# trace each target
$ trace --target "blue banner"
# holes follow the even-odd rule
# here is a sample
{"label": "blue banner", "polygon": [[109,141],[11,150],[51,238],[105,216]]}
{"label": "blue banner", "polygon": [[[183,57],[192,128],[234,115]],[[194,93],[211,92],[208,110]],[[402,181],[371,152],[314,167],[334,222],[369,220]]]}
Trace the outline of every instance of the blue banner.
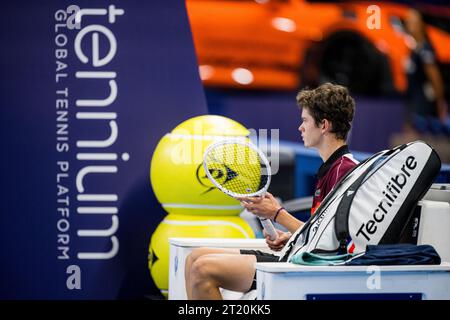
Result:
{"label": "blue banner", "polygon": [[160,138],[184,120],[207,112],[184,2],[179,0],[151,1],[17,1],[4,3],[0,16],[2,50],[0,54],[1,161],[3,172],[1,183],[1,228],[0,299],[95,299],[142,298],[160,291],[154,285],[147,267],[148,246],[153,231],[165,215],[151,189],[149,174],[151,156]]}

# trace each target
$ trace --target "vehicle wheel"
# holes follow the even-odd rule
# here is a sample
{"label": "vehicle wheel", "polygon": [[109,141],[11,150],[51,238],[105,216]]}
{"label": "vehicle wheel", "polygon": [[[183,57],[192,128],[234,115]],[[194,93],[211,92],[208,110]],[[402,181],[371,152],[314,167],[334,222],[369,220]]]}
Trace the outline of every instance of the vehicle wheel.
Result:
{"label": "vehicle wheel", "polygon": [[331,82],[347,86],[352,93],[360,94],[375,95],[383,93],[385,87],[386,73],[386,67],[383,56],[367,41],[358,35],[351,33],[339,33],[326,40],[321,47],[319,54],[319,83]]}

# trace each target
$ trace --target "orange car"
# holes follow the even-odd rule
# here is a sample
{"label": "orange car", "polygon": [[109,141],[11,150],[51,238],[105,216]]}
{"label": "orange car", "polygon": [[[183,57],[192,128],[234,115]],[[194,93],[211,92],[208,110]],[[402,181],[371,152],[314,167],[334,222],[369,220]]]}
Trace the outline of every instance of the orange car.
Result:
{"label": "orange car", "polygon": [[[370,22],[376,13],[369,3],[351,1],[331,3],[319,1],[285,0],[188,0],[186,2],[199,64],[201,78],[206,86],[261,89],[286,89],[291,90],[306,85],[313,86],[325,81],[332,81],[347,85],[353,92],[370,94],[402,92],[406,89],[406,77],[404,71],[404,63],[410,51],[410,38],[404,31],[402,22],[409,8],[403,5],[383,2],[377,4],[379,11],[379,29]],[[450,65],[450,36],[449,31],[427,24],[427,31],[439,61],[443,64]],[[449,8],[438,9],[449,17]]]}

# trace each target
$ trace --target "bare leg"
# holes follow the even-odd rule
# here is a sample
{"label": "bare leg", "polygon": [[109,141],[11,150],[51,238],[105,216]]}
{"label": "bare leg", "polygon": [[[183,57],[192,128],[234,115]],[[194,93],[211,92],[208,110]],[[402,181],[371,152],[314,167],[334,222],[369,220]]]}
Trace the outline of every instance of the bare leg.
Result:
{"label": "bare leg", "polygon": [[219,288],[242,292],[247,292],[251,287],[255,271],[254,265],[256,261],[256,257],[252,255],[220,254],[210,254],[199,257],[191,266],[190,275],[191,299],[222,299]]}
{"label": "bare leg", "polygon": [[235,254],[240,255],[240,249],[233,249],[215,248],[205,247],[203,248],[196,248],[187,256],[185,264],[185,283],[187,295],[187,299],[192,299],[191,277],[191,268],[193,263],[200,257],[204,255],[211,254],[220,254],[224,253],[229,254]]}

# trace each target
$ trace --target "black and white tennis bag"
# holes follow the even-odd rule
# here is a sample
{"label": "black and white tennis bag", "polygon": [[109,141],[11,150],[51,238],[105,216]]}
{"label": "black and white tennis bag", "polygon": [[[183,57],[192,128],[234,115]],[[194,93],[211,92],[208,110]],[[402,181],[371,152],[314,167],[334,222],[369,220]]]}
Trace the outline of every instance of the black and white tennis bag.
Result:
{"label": "black and white tennis bag", "polygon": [[440,171],[441,163],[439,156],[429,145],[421,141],[416,141],[377,153],[368,159],[360,163],[345,176],[341,180],[325,198],[313,216],[291,238],[281,253],[280,260],[285,261],[293,255],[300,252],[327,253],[333,254],[356,253],[365,252],[367,244],[382,244],[397,243],[406,227],[416,205],[430,187]]}

